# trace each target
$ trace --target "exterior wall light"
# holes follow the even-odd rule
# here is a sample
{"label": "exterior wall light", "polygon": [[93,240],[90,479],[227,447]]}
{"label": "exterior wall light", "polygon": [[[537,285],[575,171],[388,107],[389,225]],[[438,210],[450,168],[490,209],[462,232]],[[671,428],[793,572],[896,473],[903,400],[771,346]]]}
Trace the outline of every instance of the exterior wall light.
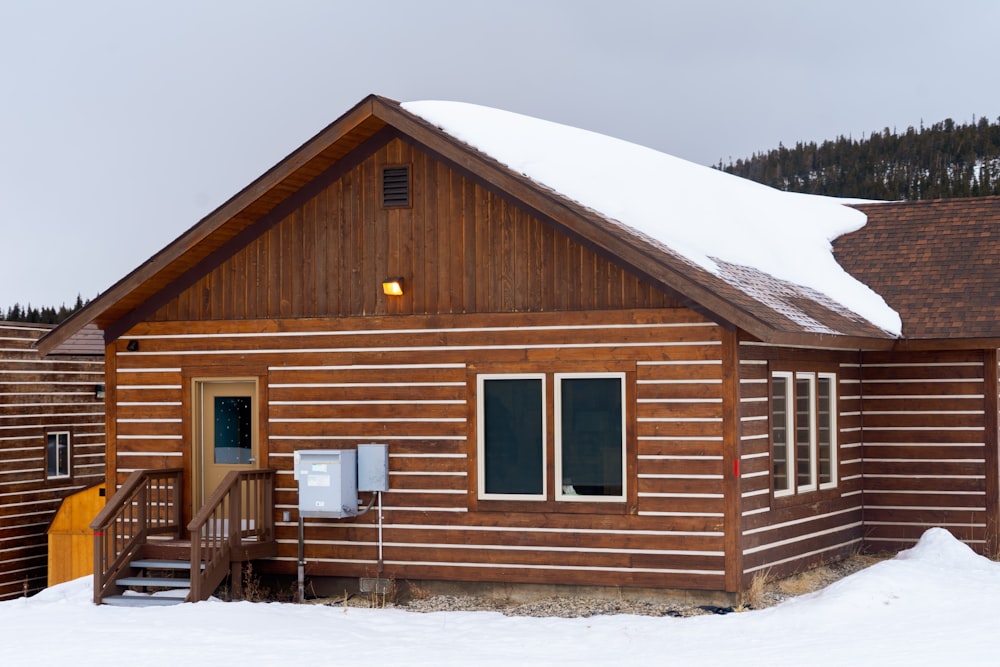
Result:
{"label": "exterior wall light", "polygon": [[386,278],[382,283],[383,294],[390,296],[399,296],[403,295],[403,277],[392,277],[390,278]]}

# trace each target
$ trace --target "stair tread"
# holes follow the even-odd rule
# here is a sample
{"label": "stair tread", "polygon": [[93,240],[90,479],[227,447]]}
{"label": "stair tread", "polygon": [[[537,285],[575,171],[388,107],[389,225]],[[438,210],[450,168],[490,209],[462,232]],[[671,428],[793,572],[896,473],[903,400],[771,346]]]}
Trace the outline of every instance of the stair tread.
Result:
{"label": "stair tread", "polygon": [[[148,569],[191,569],[190,560],[149,559],[139,559],[131,562],[131,566]],[[205,566],[202,563],[202,568]]]}
{"label": "stair tread", "polygon": [[190,580],[186,579],[161,577],[125,577],[116,580],[117,584],[123,586],[165,587],[166,588],[182,588],[186,589],[190,588]]}
{"label": "stair tread", "polygon": [[101,603],[112,606],[142,607],[155,606],[165,606],[176,605],[184,603],[185,597],[156,596],[136,595],[123,595],[121,596],[110,596],[103,599]]}

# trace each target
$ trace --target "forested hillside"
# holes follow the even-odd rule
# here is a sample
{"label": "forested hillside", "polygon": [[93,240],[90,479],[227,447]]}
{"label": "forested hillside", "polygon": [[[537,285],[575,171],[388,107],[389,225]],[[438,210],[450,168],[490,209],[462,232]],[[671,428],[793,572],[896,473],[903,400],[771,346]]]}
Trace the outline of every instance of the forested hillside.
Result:
{"label": "forested hillside", "polygon": [[949,119],[928,127],[910,128],[900,135],[888,128],[861,139],[842,137],[822,142],[798,143],[793,149],[781,145],[776,149],[728,164],[719,163],[719,169],[784,190],[834,196],[884,200],[908,200],[995,195],[1000,194],[1000,117],[994,124],[984,117],[973,123],[960,125]]}
{"label": "forested hillside", "polygon": [[68,307],[64,304],[57,308],[48,306],[39,308],[29,305],[22,307],[18,302],[6,309],[0,308],[0,319],[15,322],[21,322],[51,324],[59,324],[75,312],[89,303],[89,299],[84,301],[79,294],[73,307]]}

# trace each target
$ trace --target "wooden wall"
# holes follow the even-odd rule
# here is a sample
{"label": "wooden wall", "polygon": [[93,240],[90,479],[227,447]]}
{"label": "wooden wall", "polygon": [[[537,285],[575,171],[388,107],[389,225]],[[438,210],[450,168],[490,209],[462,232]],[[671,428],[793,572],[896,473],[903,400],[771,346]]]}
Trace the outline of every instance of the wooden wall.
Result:
{"label": "wooden wall", "polygon": [[[744,343],[740,350],[740,434],[742,545],[742,569],[744,586],[758,573],[775,578],[806,569],[821,562],[835,560],[860,547],[863,541],[862,449],[860,371],[858,353],[799,350]],[[769,383],[771,367],[776,362],[806,371],[820,368],[838,373],[838,487],[778,498],[772,494]]]}
{"label": "wooden wall", "polygon": [[[28,324],[0,322],[0,600],[20,596],[26,590],[31,594],[45,587],[47,576],[47,529],[63,497],[104,479],[104,403],[95,399],[95,385],[104,383],[103,362],[100,358],[75,356],[42,358],[31,346],[49,328]],[[69,431],[72,456],[72,477],[65,479],[46,480],[47,432]]]}
{"label": "wooden wall", "polygon": [[[472,313],[665,307],[678,306],[676,302],[482,186],[400,139],[394,139],[307,201],[301,207],[160,308],[151,319],[162,321],[444,313]],[[412,207],[381,207],[381,167],[399,164],[411,166]],[[405,295],[389,299],[381,293],[381,281],[391,275],[405,278]]]}
{"label": "wooden wall", "polygon": [[985,357],[996,358],[978,351],[865,354],[862,386],[864,417],[864,489],[866,542],[874,549],[898,549],[911,547],[927,528],[937,526],[949,529],[955,536],[981,552],[986,547],[987,530],[996,531],[987,519],[989,461],[995,470],[996,429],[995,368],[987,366]]}
{"label": "wooden wall", "polygon": [[[279,469],[276,514],[281,553],[271,566],[291,574],[296,566],[297,490],[290,467],[296,449],[352,448],[363,442],[389,443],[391,489],[385,496],[385,575],[399,578],[579,584],[724,590],[723,402],[721,393],[720,328],[684,308],[572,314],[543,313],[453,316],[445,322],[436,317],[367,318],[226,323],[143,323],[116,344],[118,479],[132,469],[190,462],[190,439],[182,421],[190,411],[190,376],[254,374],[262,379],[262,408],[268,465]],[[627,503],[483,502],[476,495],[475,382],[477,372],[602,372],[625,371],[629,398]],[[351,520],[306,519],[308,575],[374,576],[377,548],[373,515]],[[140,342],[136,353],[125,349],[130,338]],[[548,433],[550,463],[554,434]]]}

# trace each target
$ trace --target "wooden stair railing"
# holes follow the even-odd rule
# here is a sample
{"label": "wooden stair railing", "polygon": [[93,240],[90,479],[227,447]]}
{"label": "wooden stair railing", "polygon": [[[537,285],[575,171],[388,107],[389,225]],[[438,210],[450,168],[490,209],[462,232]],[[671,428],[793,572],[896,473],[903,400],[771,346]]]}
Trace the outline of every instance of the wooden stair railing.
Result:
{"label": "wooden stair railing", "polygon": [[94,601],[99,605],[104,597],[121,592],[122,588],[115,583],[129,567],[132,560],[151,535],[163,535],[178,539],[182,536],[181,511],[183,471],[179,468],[134,471],[89,525],[94,532]]}
{"label": "wooden stair railing", "polygon": [[239,596],[242,584],[242,561],[277,555],[277,547],[274,537],[273,495],[275,469],[264,469],[249,471],[230,471],[187,526],[191,539],[191,586],[188,601],[205,601],[232,570],[231,580],[234,595]]}

